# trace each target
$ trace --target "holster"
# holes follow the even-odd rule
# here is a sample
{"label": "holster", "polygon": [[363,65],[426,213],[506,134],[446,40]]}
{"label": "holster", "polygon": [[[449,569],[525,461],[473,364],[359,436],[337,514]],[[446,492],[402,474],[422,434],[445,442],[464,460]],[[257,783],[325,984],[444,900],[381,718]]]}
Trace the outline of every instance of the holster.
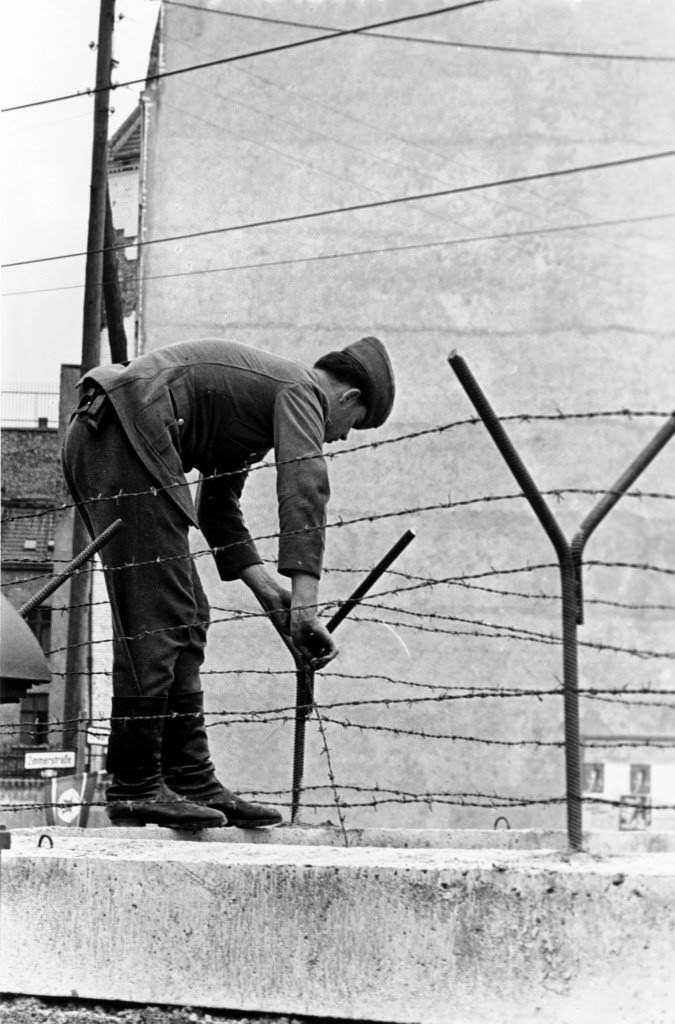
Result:
{"label": "holster", "polygon": [[99,386],[93,382],[85,383],[78,405],[71,416],[71,421],[76,418],[85,422],[86,426],[93,432],[97,432],[105,422],[110,411],[110,404],[106,394]]}

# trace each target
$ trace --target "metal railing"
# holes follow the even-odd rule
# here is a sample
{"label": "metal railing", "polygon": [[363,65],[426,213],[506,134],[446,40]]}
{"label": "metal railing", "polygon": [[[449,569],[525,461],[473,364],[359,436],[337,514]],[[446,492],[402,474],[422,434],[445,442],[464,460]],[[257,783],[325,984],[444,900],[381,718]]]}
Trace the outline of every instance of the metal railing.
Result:
{"label": "metal railing", "polygon": [[58,427],[59,415],[59,389],[27,389],[19,386],[5,385],[0,391],[0,424],[3,428],[22,427],[40,427],[45,429]]}

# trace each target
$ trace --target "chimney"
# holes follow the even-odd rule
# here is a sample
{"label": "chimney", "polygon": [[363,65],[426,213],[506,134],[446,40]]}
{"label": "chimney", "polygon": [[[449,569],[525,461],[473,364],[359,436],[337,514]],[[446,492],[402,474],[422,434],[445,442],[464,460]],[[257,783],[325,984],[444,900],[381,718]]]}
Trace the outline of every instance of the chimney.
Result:
{"label": "chimney", "polygon": [[39,430],[48,430],[48,417],[39,417],[37,425]]}

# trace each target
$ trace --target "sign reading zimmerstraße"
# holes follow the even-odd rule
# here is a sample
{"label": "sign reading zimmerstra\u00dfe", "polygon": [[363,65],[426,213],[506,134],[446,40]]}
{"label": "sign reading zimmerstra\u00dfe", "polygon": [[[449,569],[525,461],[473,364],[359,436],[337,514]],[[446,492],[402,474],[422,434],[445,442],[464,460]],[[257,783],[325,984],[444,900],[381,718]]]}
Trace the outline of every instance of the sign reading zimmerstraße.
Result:
{"label": "sign reading zimmerstra\u00dfe", "polygon": [[42,751],[26,752],[24,756],[24,765],[25,769],[66,768],[72,768],[75,764],[75,751],[62,751],[50,750],[48,751]]}

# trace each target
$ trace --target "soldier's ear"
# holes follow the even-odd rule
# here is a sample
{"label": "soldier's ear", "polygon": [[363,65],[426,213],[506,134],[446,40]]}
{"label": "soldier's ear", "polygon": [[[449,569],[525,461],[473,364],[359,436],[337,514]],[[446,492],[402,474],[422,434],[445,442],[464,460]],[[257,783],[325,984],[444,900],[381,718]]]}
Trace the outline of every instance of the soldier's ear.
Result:
{"label": "soldier's ear", "polygon": [[361,399],[362,393],[360,389],[352,387],[345,390],[341,395],[339,400],[340,404],[349,406],[358,403]]}

